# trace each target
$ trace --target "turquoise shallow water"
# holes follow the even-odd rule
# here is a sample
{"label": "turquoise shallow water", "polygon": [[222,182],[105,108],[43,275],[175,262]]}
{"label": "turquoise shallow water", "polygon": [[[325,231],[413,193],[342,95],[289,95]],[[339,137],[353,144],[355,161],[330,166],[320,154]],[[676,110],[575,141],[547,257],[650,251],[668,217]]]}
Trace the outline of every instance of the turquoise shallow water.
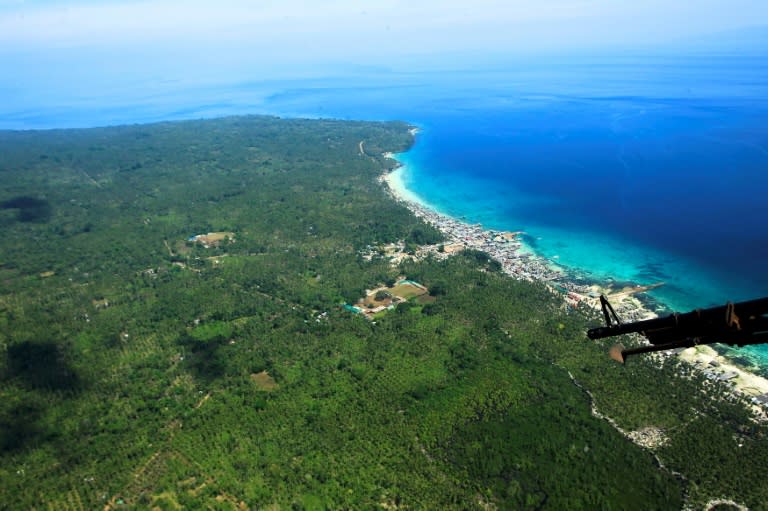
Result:
{"label": "turquoise shallow water", "polygon": [[[564,268],[572,279],[587,282],[627,284],[649,284],[664,282],[663,286],[648,293],[645,297],[646,306],[661,314],[723,304],[727,301],[746,300],[767,294],[761,276],[751,281],[749,274],[736,272],[731,267],[723,268],[689,255],[645,244],[633,236],[630,228],[624,233],[601,232],[598,228],[585,228],[577,219],[530,215],[531,211],[560,211],[565,206],[557,197],[526,193],[488,177],[479,177],[470,171],[453,173],[436,164],[430,138],[430,129],[426,126],[412,150],[397,157],[405,166],[401,179],[404,185],[425,204],[440,212],[471,223],[482,223],[486,228],[525,232],[524,241],[532,251]],[[759,368],[763,373],[768,367],[768,347],[754,346],[729,351],[730,357],[739,357],[742,364]],[[739,254],[733,260],[738,262]]]}
{"label": "turquoise shallow water", "polygon": [[633,237],[631,229],[624,233],[601,232],[598,228],[574,227],[572,220],[554,217],[536,218],[529,211],[543,209],[556,210],[563,207],[554,197],[530,195],[507,186],[501,187],[492,179],[477,179],[470,173],[461,177],[443,172],[440,168],[433,168],[428,156],[422,159],[420,153],[426,137],[422,138],[409,153],[398,156],[406,167],[402,179],[407,188],[424,202],[438,211],[471,223],[480,223],[488,228],[525,232],[524,241],[536,253],[568,269],[572,277],[603,282],[611,281],[641,284],[664,282],[664,285],[651,293],[657,301],[658,311],[673,310],[685,310],[715,305],[728,300],[753,299],[762,289],[744,276],[723,271],[716,267],[704,264],[692,257],[648,245]]}

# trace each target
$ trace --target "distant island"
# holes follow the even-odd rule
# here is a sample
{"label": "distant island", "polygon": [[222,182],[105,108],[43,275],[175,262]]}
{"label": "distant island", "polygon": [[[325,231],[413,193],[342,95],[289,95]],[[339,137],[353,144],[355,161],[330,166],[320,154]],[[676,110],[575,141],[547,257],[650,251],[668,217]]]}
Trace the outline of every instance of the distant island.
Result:
{"label": "distant island", "polygon": [[[541,271],[543,278],[512,279],[481,244],[458,244],[390,194],[380,178],[399,165],[386,154],[407,151],[415,141],[411,126],[402,122],[374,123],[251,116],[90,129],[0,132],[0,222],[4,234],[0,241],[0,494],[7,509],[742,509],[767,509],[768,426],[748,398],[676,357],[641,357],[622,367],[606,357],[610,342],[589,341],[584,333],[599,320],[592,308],[543,282],[554,270],[529,260],[520,271]],[[516,234],[494,232],[486,242],[512,248]]]}

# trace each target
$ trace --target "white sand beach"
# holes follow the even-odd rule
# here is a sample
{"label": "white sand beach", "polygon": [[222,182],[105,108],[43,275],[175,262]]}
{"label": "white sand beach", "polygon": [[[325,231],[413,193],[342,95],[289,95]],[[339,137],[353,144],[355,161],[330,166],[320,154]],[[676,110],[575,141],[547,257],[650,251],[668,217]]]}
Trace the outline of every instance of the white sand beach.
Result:
{"label": "white sand beach", "polygon": [[[403,181],[404,174],[407,170],[407,166],[401,165],[401,166],[384,175],[383,180],[386,184],[391,192],[397,199],[410,204],[415,204],[423,208],[429,208],[429,205],[406,187]],[[386,156],[396,159],[390,152]]]}

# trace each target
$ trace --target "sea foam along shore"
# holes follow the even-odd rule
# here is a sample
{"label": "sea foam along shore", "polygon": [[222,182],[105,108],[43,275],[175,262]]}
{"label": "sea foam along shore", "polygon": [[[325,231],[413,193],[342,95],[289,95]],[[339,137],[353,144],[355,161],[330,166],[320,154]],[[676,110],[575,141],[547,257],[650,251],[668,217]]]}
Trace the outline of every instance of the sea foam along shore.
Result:
{"label": "sea foam along shore", "polygon": [[[595,284],[583,285],[568,281],[564,271],[535,254],[519,240],[520,232],[502,232],[483,229],[480,224],[470,224],[439,212],[407,188],[404,181],[404,175],[408,170],[393,153],[384,153],[385,157],[396,160],[399,166],[383,175],[380,180],[385,184],[393,198],[404,204],[412,213],[438,228],[449,241],[444,246],[442,254],[449,255],[465,248],[472,248],[486,252],[500,263],[504,272],[516,279],[543,281],[566,291],[566,300],[572,303],[583,302],[599,310],[599,295],[605,293],[623,319],[633,321],[657,317],[654,313],[646,309],[633,294],[645,288],[627,288],[616,290]],[[698,346],[674,352],[682,359],[702,371],[709,378],[728,382],[734,391],[749,398],[758,417],[768,420],[768,379],[754,374],[726,359],[709,346]]]}

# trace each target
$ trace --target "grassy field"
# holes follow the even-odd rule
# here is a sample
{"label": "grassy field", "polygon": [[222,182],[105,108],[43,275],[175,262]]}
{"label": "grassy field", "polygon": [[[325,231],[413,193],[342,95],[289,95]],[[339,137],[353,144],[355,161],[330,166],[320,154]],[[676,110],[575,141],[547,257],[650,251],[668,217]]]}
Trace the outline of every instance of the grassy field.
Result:
{"label": "grassy field", "polygon": [[428,290],[422,286],[415,285],[411,283],[398,283],[393,287],[388,290],[394,295],[402,298],[405,300],[409,300],[416,297],[428,294]]}

